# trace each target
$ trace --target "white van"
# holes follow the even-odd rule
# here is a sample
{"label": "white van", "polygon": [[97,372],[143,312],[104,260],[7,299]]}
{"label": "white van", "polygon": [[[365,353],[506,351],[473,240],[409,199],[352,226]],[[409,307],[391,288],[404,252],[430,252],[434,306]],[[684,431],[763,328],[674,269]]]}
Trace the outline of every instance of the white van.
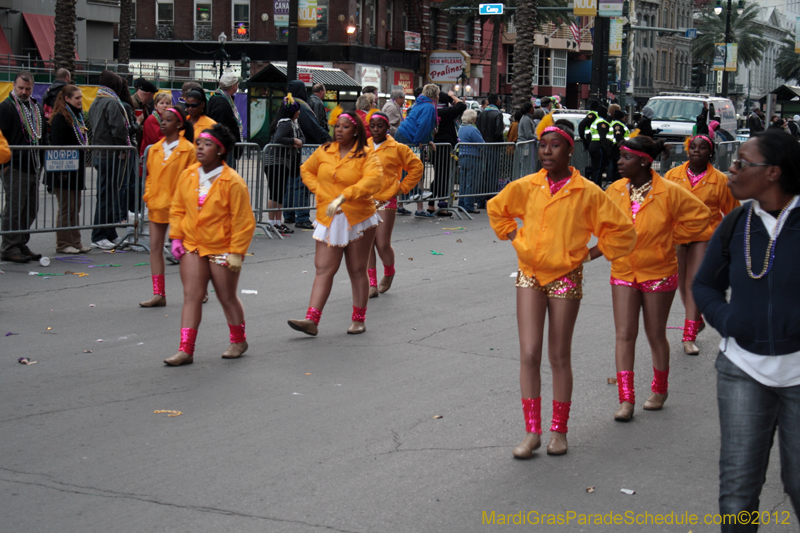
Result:
{"label": "white van", "polygon": [[702,111],[705,104],[713,103],[716,113],[720,118],[720,128],[719,133],[724,140],[735,140],[737,128],[735,108],[730,99],[711,96],[707,94],[672,93],[661,93],[660,95],[650,98],[646,104],[654,109],[654,115],[651,121],[653,129],[662,129],[656,136],[671,142],[683,142],[686,136],[690,136],[697,117]]}

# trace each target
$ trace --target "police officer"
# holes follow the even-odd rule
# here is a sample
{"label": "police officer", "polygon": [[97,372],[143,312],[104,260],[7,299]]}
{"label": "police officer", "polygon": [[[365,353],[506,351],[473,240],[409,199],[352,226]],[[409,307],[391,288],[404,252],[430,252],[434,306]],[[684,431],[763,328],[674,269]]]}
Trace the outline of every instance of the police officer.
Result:
{"label": "police officer", "polygon": [[620,147],[622,142],[629,138],[630,132],[624,121],[628,115],[623,109],[616,109],[611,117],[610,128],[612,139],[611,156],[607,173],[607,177],[611,183],[617,180],[621,179],[617,164],[620,157]]}
{"label": "police officer", "polygon": [[608,117],[608,111],[605,106],[599,105],[597,111],[597,117],[591,125],[589,131],[589,152],[591,160],[592,170],[591,180],[599,186],[601,185],[603,172],[607,164],[608,157],[610,156],[610,124],[607,119]]}

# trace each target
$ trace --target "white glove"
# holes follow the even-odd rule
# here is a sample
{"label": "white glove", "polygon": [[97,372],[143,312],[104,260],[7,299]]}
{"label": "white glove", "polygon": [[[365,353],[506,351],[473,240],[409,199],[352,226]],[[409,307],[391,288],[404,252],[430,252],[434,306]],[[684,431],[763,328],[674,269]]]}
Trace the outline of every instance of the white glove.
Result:
{"label": "white glove", "polygon": [[340,195],[336,198],[330,202],[326,210],[327,217],[333,217],[340,206],[344,203],[346,199],[345,199],[344,195]]}

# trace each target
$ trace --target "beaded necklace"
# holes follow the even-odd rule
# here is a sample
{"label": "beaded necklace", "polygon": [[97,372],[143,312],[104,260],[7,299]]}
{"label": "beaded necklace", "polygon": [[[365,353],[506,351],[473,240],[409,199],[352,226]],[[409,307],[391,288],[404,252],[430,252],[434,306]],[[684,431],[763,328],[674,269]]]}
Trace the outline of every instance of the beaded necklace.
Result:
{"label": "beaded necklace", "polygon": [[217,95],[223,96],[231,107],[233,111],[237,124],[239,130],[240,138],[243,138],[243,127],[241,117],[235,105],[233,98],[225,91],[218,89],[216,92]]}
{"label": "beaded necklace", "polygon": [[634,187],[631,182],[628,184],[630,191],[631,209],[633,222],[635,222],[637,214],[641,208],[646,196],[652,185],[652,179],[639,187]]}
{"label": "beaded necklace", "polygon": [[42,135],[42,120],[38,111],[38,107],[36,103],[29,99],[30,107],[21,103],[15,93],[11,91],[10,96],[14,102],[21,122],[25,140],[32,145],[37,145]]}
{"label": "beaded necklace", "polygon": [[97,92],[97,97],[107,97],[115,99],[119,105],[122,111],[124,123],[126,128],[126,140],[127,146],[132,146],[130,135],[130,124],[128,120],[127,112],[121,100],[117,94],[111,89],[104,86],[100,86]]}
{"label": "beaded necklace", "polygon": [[767,246],[764,262],[764,269],[761,274],[755,275],[752,270],[750,247],[751,220],[755,204],[751,203],[747,216],[744,235],[745,243],[745,260],[747,272],[750,278],[755,279],[760,279],[770,272],[773,265],[775,255],[776,237],[779,229],[790,206],[795,203],[796,195],[792,200],[787,203],[778,215],[775,228],[771,236]]}
{"label": "beaded necklace", "polygon": [[694,188],[701,179],[705,177],[708,171],[707,167],[703,172],[697,174],[693,173],[689,167],[687,166],[686,172],[692,186]]}
{"label": "beaded necklace", "polygon": [[83,114],[76,115],[69,104],[67,107],[71,117],[72,127],[76,137],[80,145],[84,146],[88,145],[88,129],[85,125]]}

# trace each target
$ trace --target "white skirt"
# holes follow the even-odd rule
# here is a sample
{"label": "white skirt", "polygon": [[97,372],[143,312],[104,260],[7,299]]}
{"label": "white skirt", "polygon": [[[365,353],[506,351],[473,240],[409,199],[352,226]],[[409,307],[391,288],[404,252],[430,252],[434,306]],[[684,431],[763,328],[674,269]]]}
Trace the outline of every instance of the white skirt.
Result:
{"label": "white skirt", "polygon": [[351,227],[344,213],[339,212],[333,217],[330,227],[325,226],[316,220],[313,223],[315,229],[313,234],[313,238],[318,241],[323,242],[330,246],[345,247],[351,242],[362,238],[365,231],[380,224],[382,221],[377,212],[367,219]]}

